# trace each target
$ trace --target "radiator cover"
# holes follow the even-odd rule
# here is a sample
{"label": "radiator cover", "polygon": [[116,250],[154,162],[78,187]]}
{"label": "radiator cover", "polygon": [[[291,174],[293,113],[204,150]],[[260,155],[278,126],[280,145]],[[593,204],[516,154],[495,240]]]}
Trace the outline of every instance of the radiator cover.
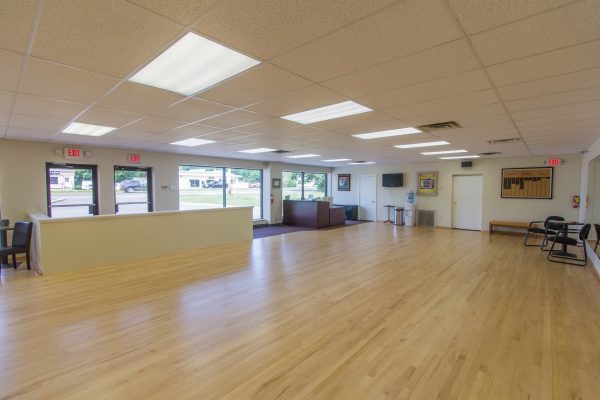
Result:
{"label": "radiator cover", "polygon": [[418,209],[417,212],[417,225],[419,226],[423,226],[434,227],[435,225],[434,210],[422,210]]}

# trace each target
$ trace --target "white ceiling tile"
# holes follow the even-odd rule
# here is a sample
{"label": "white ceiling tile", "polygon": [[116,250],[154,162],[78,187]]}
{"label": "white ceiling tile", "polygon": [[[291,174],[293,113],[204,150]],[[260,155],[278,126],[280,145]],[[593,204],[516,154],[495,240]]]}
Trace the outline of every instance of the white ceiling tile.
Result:
{"label": "white ceiling tile", "polygon": [[600,38],[600,8],[597,0],[583,0],[561,8],[499,27],[492,30],[479,33],[470,37],[475,49],[485,65],[495,64],[552,50]]}
{"label": "white ceiling tile", "polygon": [[565,48],[488,67],[487,70],[492,80],[497,86],[501,86],[564,74],[596,67],[600,66],[600,40],[590,42]]}
{"label": "white ceiling tile", "polygon": [[138,129],[144,131],[155,133],[162,133],[176,128],[184,125],[184,122],[173,120],[161,118],[150,117],[146,117],[126,127],[132,129]]}
{"label": "white ceiling tile", "polygon": [[[386,110],[390,114],[402,119],[409,118],[420,115],[429,114],[451,110],[459,110],[474,107],[482,106],[499,102],[498,97],[492,89],[484,90],[430,101],[406,105]],[[444,122],[436,120],[429,123]]]}
{"label": "white ceiling tile", "polygon": [[324,82],[322,85],[351,97],[357,97],[423,82],[477,68],[479,64],[472,50],[465,40],[461,39],[437,46],[419,53],[413,54],[366,69]]}
{"label": "white ceiling tile", "polygon": [[141,140],[156,134],[154,133],[143,130],[134,128],[126,127],[127,128],[120,129],[110,132],[105,136],[113,138],[116,137],[126,139],[137,140]]}
{"label": "white ceiling tile", "polygon": [[593,69],[565,74],[553,77],[536,80],[498,88],[498,91],[503,100],[508,101],[540,96],[550,94],[582,89],[593,86],[600,86],[600,68]]}
{"label": "white ceiling tile", "polygon": [[29,129],[14,127],[8,127],[6,137],[8,139],[20,140],[37,141],[46,141],[54,137],[55,134],[56,133],[48,130],[41,130]]}
{"label": "white ceiling tile", "polygon": [[42,117],[48,117],[67,121],[72,119],[84,110],[87,106],[81,104],[35,96],[17,94],[14,107],[14,112],[18,114]]}
{"label": "white ceiling tile", "polygon": [[38,3],[36,0],[3,0],[0,4],[0,39],[0,48],[6,49],[22,53],[25,53],[28,46],[29,40],[32,30]]}
{"label": "white ceiling tile", "polygon": [[220,2],[217,0],[179,0],[175,1],[153,0],[129,0],[132,2],[172,20],[184,25],[189,25],[197,19],[212,7]]}
{"label": "white ceiling tile", "polygon": [[565,114],[582,113],[580,112],[595,111],[600,112],[600,100],[595,100],[597,101],[583,102],[552,107],[530,110],[512,112],[511,115],[515,121],[525,120],[533,118],[537,118],[561,115]]}
{"label": "white ceiling tile", "polygon": [[182,30],[181,26],[158,15],[125,1],[115,0],[45,0],[44,9],[32,51],[32,55],[64,64],[117,77],[124,77],[134,72],[145,64],[162,49],[175,40]]}
{"label": "white ceiling tile", "polygon": [[11,112],[12,105],[14,100],[14,94],[10,92],[6,91],[0,90],[0,111],[3,112]]}
{"label": "white ceiling tile", "polygon": [[16,91],[21,72],[24,56],[20,54],[4,50],[0,50],[0,69],[2,72],[0,75],[0,89]]}
{"label": "white ceiling tile", "polygon": [[239,127],[235,130],[239,131],[252,134],[260,134],[265,133],[270,134],[280,132],[287,128],[291,128],[298,127],[299,124],[278,118],[275,118]]}
{"label": "white ceiling tile", "polygon": [[210,89],[195,96],[204,99],[236,107],[243,107],[289,92],[311,85],[311,82],[307,80],[294,75],[268,63],[263,63],[238,75]]}
{"label": "white ceiling tile", "polygon": [[[519,128],[524,128],[533,126],[546,125],[554,125],[558,123],[573,121],[584,121],[592,119],[596,119],[600,118],[600,113],[596,110],[591,111],[571,114],[564,114],[552,116],[548,116],[539,118],[534,118],[518,121],[516,123]],[[598,134],[600,139],[600,124]]]}
{"label": "white ceiling tile", "polygon": [[189,98],[185,100],[173,105],[166,109],[154,113],[153,116],[188,122],[194,122],[214,116],[222,114],[233,110],[233,108],[212,102],[193,98]]}
{"label": "white ceiling tile", "polygon": [[68,121],[66,120],[60,120],[52,118],[28,116],[29,115],[12,114],[10,122],[10,128],[17,128],[37,130],[49,132],[56,132],[60,130],[67,125]]}
{"label": "white ceiling tile", "polygon": [[256,113],[243,110],[237,110],[218,116],[202,120],[201,123],[207,125],[225,129],[229,129],[269,119],[269,117]]}
{"label": "white ceiling tile", "polygon": [[119,128],[141,118],[142,115],[106,109],[99,107],[92,107],[76,119],[76,122]]}
{"label": "white ceiling tile", "polygon": [[106,93],[119,82],[116,79],[102,75],[45,61],[30,57],[27,64],[21,83],[20,92],[45,97],[66,100],[86,104],[90,104]]}
{"label": "white ceiling tile", "polygon": [[536,109],[568,104],[595,100],[600,99],[600,87],[593,87],[589,88],[567,92],[553,94],[531,98],[505,102],[507,109],[511,112]]}
{"label": "white ceiling tile", "polygon": [[313,85],[295,91],[284,94],[249,107],[246,109],[272,116],[278,117],[337,103],[348,100],[343,96],[331,90],[318,85]]}
{"label": "white ceiling tile", "polygon": [[257,140],[256,135],[250,135],[246,133],[239,132],[232,130],[225,130],[217,132],[211,133],[201,136],[202,139],[221,141],[238,140],[244,138],[248,140]]}
{"label": "white ceiling tile", "polygon": [[519,19],[530,16],[573,2],[573,0],[528,0],[524,1],[516,0],[449,0],[450,5],[466,32],[470,34],[492,28]]}
{"label": "white ceiling tile", "polygon": [[440,0],[405,0],[324,37],[273,59],[273,63],[316,82],[321,82],[393,59],[423,50],[459,38],[461,34],[453,18],[442,5]]}
{"label": "white ceiling tile", "polygon": [[349,2],[345,0],[333,0],[313,2],[298,1],[294,2],[275,0],[235,0],[233,1],[222,1],[205,15],[194,29],[210,37],[216,38],[222,43],[264,60],[270,59],[276,56],[371,13],[393,2],[395,0],[378,0]]}
{"label": "white ceiling tile", "polygon": [[397,120],[397,119],[378,111],[370,112],[312,124],[313,126],[329,130],[346,135],[350,135],[359,133],[363,133],[407,127],[403,122]]}
{"label": "white ceiling tile", "polygon": [[408,104],[432,100],[490,88],[490,84],[488,79],[483,70],[473,70],[455,75],[418,84],[395,89],[366,96],[357,98],[357,102],[371,108],[390,108]]}
{"label": "white ceiling tile", "polygon": [[124,82],[99,101],[96,105],[105,108],[141,114],[153,114],[185,98],[184,97],[172,92],[144,85],[128,82]]}
{"label": "white ceiling tile", "polygon": [[10,115],[9,113],[1,112],[0,113],[0,132],[4,132],[4,131],[8,125]]}
{"label": "white ceiling tile", "polygon": [[221,128],[209,126],[198,124],[189,124],[172,129],[165,133],[172,133],[180,135],[184,135],[190,137],[194,137],[216,132],[222,130]]}

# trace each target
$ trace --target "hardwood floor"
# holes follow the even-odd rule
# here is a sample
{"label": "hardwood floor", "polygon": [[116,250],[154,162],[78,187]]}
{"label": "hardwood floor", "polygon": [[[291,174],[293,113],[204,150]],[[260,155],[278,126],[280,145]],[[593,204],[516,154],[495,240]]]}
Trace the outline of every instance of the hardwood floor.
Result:
{"label": "hardwood floor", "polygon": [[600,283],[590,269],[548,262],[538,249],[521,246],[521,237],[442,229],[406,228],[370,223],[333,230],[295,233],[256,240],[250,245],[220,247],[85,272],[42,278],[10,279],[6,270],[0,291],[0,399],[268,399],[505,399],[600,399]]}

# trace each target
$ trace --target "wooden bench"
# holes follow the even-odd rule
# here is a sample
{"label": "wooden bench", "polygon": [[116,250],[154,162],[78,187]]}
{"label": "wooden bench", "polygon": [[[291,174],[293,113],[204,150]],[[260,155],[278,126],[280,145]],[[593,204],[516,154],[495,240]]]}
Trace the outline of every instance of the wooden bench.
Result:
{"label": "wooden bench", "polygon": [[494,232],[494,227],[505,227],[509,228],[522,229],[526,232],[529,227],[529,222],[512,221],[492,220],[489,223],[489,230],[490,234]]}

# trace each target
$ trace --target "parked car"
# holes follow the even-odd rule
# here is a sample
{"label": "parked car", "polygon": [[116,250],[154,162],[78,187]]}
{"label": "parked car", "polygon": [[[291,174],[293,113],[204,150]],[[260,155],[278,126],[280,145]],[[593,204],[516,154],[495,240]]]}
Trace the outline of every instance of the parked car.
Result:
{"label": "parked car", "polygon": [[222,182],[216,181],[208,181],[206,185],[207,188],[223,188],[223,186]]}
{"label": "parked car", "polygon": [[82,181],[81,185],[81,189],[84,190],[89,190],[93,189],[93,181]]}
{"label": "parked car", "polygon": [[142,191],[146,190],[146,186],[145,182],[141,182],[137,180],[125,180],[120,183],[119,186],[120,189],[128,193],[131,193],[135,191]]}
{"label": "parked car", "polygon": [[259,188],[261,187],[261,183],[259,182],[251,182],[253,183],[249,183],[248,187],[251,188]]}

